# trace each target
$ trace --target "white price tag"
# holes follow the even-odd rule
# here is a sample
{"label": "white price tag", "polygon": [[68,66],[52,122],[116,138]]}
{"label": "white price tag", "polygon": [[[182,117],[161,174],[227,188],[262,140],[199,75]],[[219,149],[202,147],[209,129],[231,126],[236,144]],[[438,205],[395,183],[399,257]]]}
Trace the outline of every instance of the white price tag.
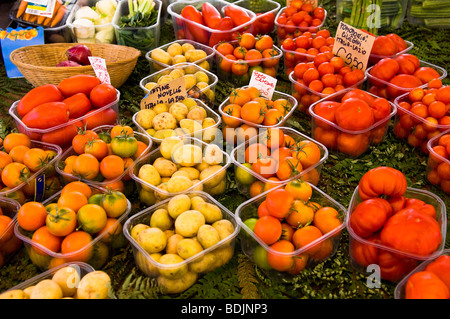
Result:
{"label": "white price tag", "polygon": [[254,70],[250,79],[249,84],[250,87],[256,87],[260,92],[262,96],[268,98],[269,100],[272,99],[273,94],[275,90],[277,79],[266,74]]}
{"label": "white price tag", "polygon": [[112,84],[111,83],[109,74],[107,70],[105,59],[98,57],[88,56],[90,63],[93,68],[97,78],[99,78],[102,83]]}

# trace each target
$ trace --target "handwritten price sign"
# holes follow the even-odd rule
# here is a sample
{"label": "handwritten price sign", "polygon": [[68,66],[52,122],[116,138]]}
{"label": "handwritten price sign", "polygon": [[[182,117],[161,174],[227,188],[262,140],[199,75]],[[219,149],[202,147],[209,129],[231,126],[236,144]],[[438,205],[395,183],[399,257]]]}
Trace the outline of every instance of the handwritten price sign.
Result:
{"label": "handwritten price sign", "polygon": [[158,85],[154,86],[147,95],[141,101],[141,109],[151,109],[158,104],[166,104],[170,105],[174,103],[183,101],[186,97],[185,78],[181,77],[174,80]]}
{"label": "handwritten price sign", "polygon": [[342,58],[346,64],[353,69],[359,69],[363,71],[367,68],[367,66],[370,54],[375,38],[374,36],[368,34],[341,21],[336,32],[335,41],[333,48],[333,54]]}
{"label": "handwritten price sign", "polygon": [[256,87],[260,92],[262,96],[271,99],[275,90],[277,79],[270,76],[266,74],[254,70],[250,79],[249,84],[250,87]]}
{"label": "handwritten price sign", "polygon": [[109,74],[107,70],[105,59],[99,57],[95,57],[89,56],[88,58],[96,76],[96,77],[100,79],[101,83],[104,83],[111,84]]}

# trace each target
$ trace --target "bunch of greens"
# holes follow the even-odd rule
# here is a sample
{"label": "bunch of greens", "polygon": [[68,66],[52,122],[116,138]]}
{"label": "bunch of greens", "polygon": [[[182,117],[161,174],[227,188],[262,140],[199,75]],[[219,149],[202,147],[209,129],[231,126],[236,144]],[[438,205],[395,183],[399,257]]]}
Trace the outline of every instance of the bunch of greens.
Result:
{"label": "bunch of greens", "polygon": [[121,16],[119,23],[119,27],[117,40],[118,44],[133,47],[145,52],[149,51],[152,48],[159,42],[159,28],[149,28],[157,23],[159,11],[155,9],[155,2],[152,0],[128,0],[129,14]]}
{"label": "bunch of greens", "polygon": [[157,19],[157,12],[155,9],[154,11],[155,3],[153,0],[128,0],[129,14],[125,15],[120,18],[119,26],[122,28],[127,27],[145,27],[150,26],[156,23]]}

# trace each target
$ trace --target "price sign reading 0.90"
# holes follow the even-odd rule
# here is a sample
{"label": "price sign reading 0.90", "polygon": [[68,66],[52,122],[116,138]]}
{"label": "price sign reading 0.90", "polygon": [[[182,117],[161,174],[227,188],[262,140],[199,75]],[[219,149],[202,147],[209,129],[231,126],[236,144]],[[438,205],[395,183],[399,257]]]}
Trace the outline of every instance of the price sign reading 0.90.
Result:
{"label": "price sign reading 0.90", "polygon": [[336,32],[335,41],[333,48],[333,54],[342,58],[343,58],[346,64],[353,69],[358,69],[365,71],[367,66],[370,54],[375,38],[375,37],[365,32],[355,28],[341,21]]}

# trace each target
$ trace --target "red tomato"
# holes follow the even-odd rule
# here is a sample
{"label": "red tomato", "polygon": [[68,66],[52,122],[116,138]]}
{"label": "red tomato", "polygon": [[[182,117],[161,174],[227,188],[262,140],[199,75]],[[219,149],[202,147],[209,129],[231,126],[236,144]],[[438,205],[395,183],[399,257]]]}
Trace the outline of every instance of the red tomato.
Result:
{"label": "red tomato", "polygon": [[205,25],[202,15],[193,5],[187,5],[182,9],[181,14],[184,18],[193,23],[186,23],[187,30],[192,36],[194,41],[207,45],[209,40],[209,36],[208,31],[195,24]]}
{"label": "red tomato", "polygon": [[62,147],[70,146],[72,140],[77,134],[79,128],[83,126],[83,123],[80,121],[76,121],[63,127],[43,134],[40,141],[47,143],[54,144],[58,145]]}
{"label": "red tomato", "polygon": [[57,126],[61,124],[65,123],[69,121],[69,114],[68,109],[65,103],[61,102],[50,102],[39,105],[31,110],[22,118],[22,122],[27,126],[31,128],[45,129]]}
{"label": "red tomato", "polygon": [[[379,251],[377,247],[373,245],[364,243],[360,241],[356,240],[352,240],[350,247],[350,253],[352,258],[354,262],[363,267],[366,267],[372,264],[378,264],[378,255]],[[371,242],[375,242],[379,241],[378,237],[379,236],[375,235],[365,239]]]}
{"label": "red tomato", "polygon": [[278,241],[282,234],[282,228],[280,220],[272,216],[263,216],[257,220],[254,227],[254,231],[255,235],[268,245],[270,245]]}
{"label": "red tomato", "polygon": [[293,195],[288,191],[283,188],[279,188],[269,192],[266,198],[266,206],[271,216],[281,219],[286,217],[289,213],[292,205],[294,201]]}
{"label": "red tomato", "polygon": [[387,100],[383,98],[376,98],[371,105],[371,107],[373,111],[374,121],[377,122],[379,121],[387,118],[391,111],[391,106],[388,100]]}
{"label": "red tomato", "polygon": [[406,177],[399,171],[393,168],[385,166],[379,166],[381,167],[373,168],[364,174],[359,183],[358,191],[362,200],[377,197],[381,195],[385,195],[391,197],[403,196],[406,191],[407,185]]}
{"label": "red tomato", "polygon": [[436,259],[432,262],[426,266],[425,270],[433,273],[439,277],[447,286],[450,290],[450,256],[446,255],[442,255]]}
{"label": "red tomato", "polygon": [[83,126],[86,126],[86,129],[91,129],[104,125],[112,125],[116,123],[118,119],[117,113],[112,109],[108,108],[99,112],[98,110],[92,110],[88,112],[85,116],[82,121],[83,122]]}
{"label": "red tomato", "polygon": [[78,93],[63,100],[63,102],[67,105],[69,112],[69,118],[72,119],[78,118],[82,116],[88,112],[91,108],[91,102],[87,96],[83,93]]}
{"label": "red tomato", "polygon": [[360,99],[355,98],[351,98],[346,100],[337,108],[335,112],[336,122],[341,128],[354,131],[358,131],[366,129],[373,125],[374,121],[373,111],[367,103]]}
{"label": "red tomato", "polygon": [[17,105],[17,112],[20,117],[25,116],[30,110],[39,105],[50,102],[59,102],[63,100],[63,97],[57,86],[52,84],[47,84],[36,87],[32,89],[21,98]]}
{"label": "red tomato", "polygon": [[[371,236],[383,227],[388,217],[391,212],[387,211],[386,207],[391,205],[387,201],[381,198],[375,198],[371,199],[368,199],[358,204],[355,208],[350,217],[350,225],[351,229],[355,232],[355,234],[363,238],[366,238]],[[384,200],[387,204],[387,205],[383,203]]]}
{"label": "red tomato", "polygon": [[103,83],[94,87],[91,91],[89,98],[92,104],[92,107],[97,108],[97,109],[107,105],[117,100],[117,93],[115,88],[110,84],[104,83]]}
{"label": "red tomato", "polygon": [[60,82],[57,87],[60,90],[64,97],[68,97],[81,92],[88,96],[93,88],[101,83],[97,77],[91,75],[85,74],[77,74],[79,75],[72,76],[65,79]]}
{"label": "red tomato", "polygon": [[201,12],[205,25],[210,28],[214,29],[222,18],[220,13],[212,4],[208,2],[204,2],[201,8]]}
{"label": "red tomato", "polygon": [[431,272],[427,271],[420,271],[415,273],[409,277],[405,286],[405,299],[450,299],[450,291],[446,284],[435,274]]}
{"label": "red tomato", "polygon": [[406,208],[398,212],[388,219],[382,229],[380,235],[381,242],[385,245],[403,252],[423,256],[427,256],[434,252],[440,245],[442,240],[442,236],[439,223],[433,218],[427,215],[419,213],[418,211],[413,208]]}
{"label": "red tomato", "polygon": [[410,272],[417,266],[417,260],[410,258],[404,258],[397,254],[392,253],[384,249],[379,250],[378,263],[380,270],[382,279],[394,282],[396,282],[400,280],[404,277]]}
{"label": "red tomato", "polygon": [[224,12],[225,16],[229,16],[232,19],[234,26],[239,26],[248,22],[251,20],[250,16],[241,8],[237,6],[233,5],[229,5],[225,7]]}

